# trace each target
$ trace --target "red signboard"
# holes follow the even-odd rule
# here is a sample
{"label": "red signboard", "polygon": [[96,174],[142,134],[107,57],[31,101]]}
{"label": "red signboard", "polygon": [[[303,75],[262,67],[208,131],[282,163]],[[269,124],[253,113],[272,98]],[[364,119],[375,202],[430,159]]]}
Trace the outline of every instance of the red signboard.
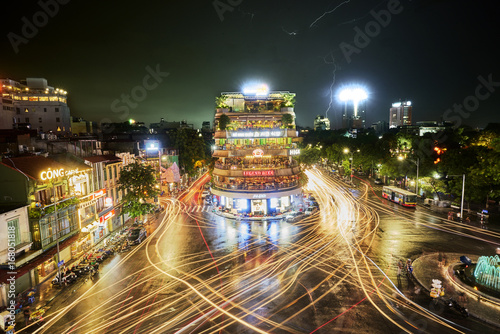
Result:
{"label": "red signboard", "polygon": [[243,171],[243,175],[246,176],[274,176],[274,170],[263,171],[257,170],[255,171]]}
{"label": "red signboard", "polygon": [[106,189],[99,189],[101,190],[97,191],[90,195],[90,200],[95,199],[102,197],[106,194]]}
{"label": "red signboard", "polygon": [[100,217],[100,223],[102,223],[115,215],[115,211],[114,209],[109,212],[105,214],[106,215]]}

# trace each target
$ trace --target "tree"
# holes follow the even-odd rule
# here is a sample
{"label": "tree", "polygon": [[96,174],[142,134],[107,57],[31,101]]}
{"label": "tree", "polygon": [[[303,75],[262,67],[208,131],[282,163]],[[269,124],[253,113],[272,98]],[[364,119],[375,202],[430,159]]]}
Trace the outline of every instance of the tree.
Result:
{"label": "tree", "polygon": [[294,117],[290,114],[284,114],[282,117],[282,122],[284,127],[287,128],[294,122]]}
{"label": "tree", "polygon": [[227,126],[231,121],[230,117],[225,114],[222,114],[219,118],[218,125],[220,130],[225,130]]}
{"label": "tree", "polygon": [[169,139],[173,147],[179,150],[179,166],[184,169],[185,172],[192,176],[196,174],[196,170],[195,165],[197,161],[206,159],[206,143],[196,130],[188,128],[184,128],[180,129],[177,129],[168,133]]}
{"label": "tree", "polygon": [[156,185],[155,169],[149,165],[144,165],[136,162],[125,167],[120,173],[119,188],[124,195],[123,198],[123,209],[124,213],[128,214],[133,218],[142,216],[154,210],[154,204],[147,202],[152,199],[153,199],[158,195],[158,191]]}

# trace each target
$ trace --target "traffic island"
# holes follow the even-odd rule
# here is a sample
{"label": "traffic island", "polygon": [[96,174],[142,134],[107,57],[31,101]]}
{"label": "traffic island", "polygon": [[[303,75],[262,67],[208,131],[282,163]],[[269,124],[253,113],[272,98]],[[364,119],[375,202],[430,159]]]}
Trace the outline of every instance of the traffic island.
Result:
{"label": "traffic island", "polygon": [[460,257],[465,255],[475,264],[480,255],[474,255],[454,253],[443,253],[441,262],[438,253],[429,254],[421,256],[413,261],[413,275],[415,279],[430,295],[432,280],[437,279],[443,282],[443,286],[445,290],[444,299],[452,298],[456,301],[460,300],[459,296],[463,293],[466,301],[463,306],[467,308],[470,315],[488,323],[492,325],[500,327],[500,300],[494,297],[474,289],[474,286],[469,285],[458,276],[463,274],[453,269],[462,268]]}

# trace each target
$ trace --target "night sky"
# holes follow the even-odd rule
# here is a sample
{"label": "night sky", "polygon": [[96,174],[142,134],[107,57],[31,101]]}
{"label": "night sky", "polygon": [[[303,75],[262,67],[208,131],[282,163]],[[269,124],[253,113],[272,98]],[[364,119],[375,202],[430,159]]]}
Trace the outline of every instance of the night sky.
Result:
{"label": "night sky", "polygon": [[[297,93],[296,115],[298,125],[311,126],[315,115],[324,115],[330,100],[330,89],[335,68],[334,102],[328,114],[333,126],[340,126],[340,105],[336,98],[339,88],[353,84],[363,85],[368,91],[367,124],[380,120],[388,120],[390,104],[402,98],[412,100],[414,121],[445,119],[481,127],[490,122],[500,122],[500,62],[498,42],[500,6],[497,1],[418,0],[384,1],[359,0],[345,1],[269,1],[231,0],[205,1],[81,1],[59,0],[57,13],[44,22],[43,10],[37,1],[11,1],[2,5],[0,68],[0,77],[18,80],[28,77],[45,77],[51,86],[67,90],[72,115],[95,121],[123,121],[133,118],[147,123],[159,121],[161,117],[171,121],[185,120],[199,127],[204,120],[213,121],[215,96],[225,91],[240,91],[245,83],[252,81],[266,82],[271,90],[287,90]],[[38,18],[39,31],[28,38],[23,37],[23,16],[32,24]],[[130,102],[131,107],[120,101],[122,94],[130,95],[132,91],[148,94]],[[390,13],[390,20],[384,27],[375,20],[373,13]],[[158,68],[163,73],[146,83],[150,89],[144,89],[143,78]],[[364,32],[368,26],[369,42],[356,40],[357,31]],[[469,104],[462,114],[447,110],[465,102]],[[494,82],[487,87],[477,88],[481,83],[479,76]],[[13,39],[19,38],[16,53],[9,37]],[[50,4],[57,0],[41,0]]]}

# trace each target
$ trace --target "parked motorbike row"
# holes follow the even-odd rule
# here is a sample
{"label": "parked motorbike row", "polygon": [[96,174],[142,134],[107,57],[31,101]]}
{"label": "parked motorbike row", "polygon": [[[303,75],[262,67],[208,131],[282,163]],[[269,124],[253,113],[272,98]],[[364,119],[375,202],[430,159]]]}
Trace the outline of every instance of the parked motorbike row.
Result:
{"label": "parked motorbike row", "polygon": [[97,248],[84,254],[77,263],[68,268],[64,268],[61,272],[62,279],[60,283],[59,272],[51,282],[55,286],[72,284],[77,281],[80,277],[93,278],[99,273],[99,264],[116,253],[126,252],[131,249],[131,248],[127,239],[128,230],[123,230],[108,239],[108,243],[106,247]]}

